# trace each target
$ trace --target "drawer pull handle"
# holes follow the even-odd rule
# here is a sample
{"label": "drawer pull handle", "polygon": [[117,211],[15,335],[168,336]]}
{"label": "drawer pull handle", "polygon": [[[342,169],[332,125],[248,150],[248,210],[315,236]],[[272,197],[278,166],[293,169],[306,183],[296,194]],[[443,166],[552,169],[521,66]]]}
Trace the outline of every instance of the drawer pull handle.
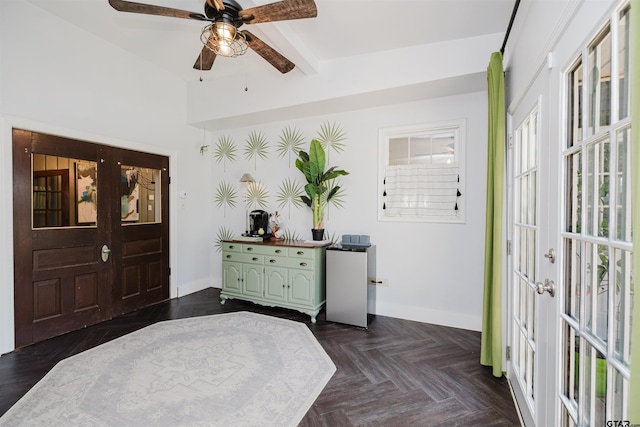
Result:
{"label": "drawer pull handle", "polygon": [[247,251],[251,251],[254,249],[251,247],[247,247]]}
{"label": "drawer pull handle", "polygon": [[232,255],[226,255],[227,260],[228,259],[232,258]]}
{"label": "drawer pull handle", "polygon": [[304,255],[304,251],[299,251],[298,250],[297,255]]}
{"label": "drawer pull handle", "polygon": [[269,262],[272,263],[276,263],[276,260],[274,259],[270,259]]}
{"label": "drawer pull handle", "polygon": [[278,254],[282,252],[280,249],[278,249],[274,252]]}
{"label": "drawer pull handle", "polygon": [[258,261],[258,258],[257,257],[253,257],[252,260],[254,261]]}
{"label": "drawer pull handle", "polygon": [[302,262],[301,261],[300,266],[304,267],[307,266],[307,263],[305,262]]}
{"label": "drawer pull handle", "polygon": [[236,247],[234,245],[230,245],[229,248],[229,249],[233,249]]}

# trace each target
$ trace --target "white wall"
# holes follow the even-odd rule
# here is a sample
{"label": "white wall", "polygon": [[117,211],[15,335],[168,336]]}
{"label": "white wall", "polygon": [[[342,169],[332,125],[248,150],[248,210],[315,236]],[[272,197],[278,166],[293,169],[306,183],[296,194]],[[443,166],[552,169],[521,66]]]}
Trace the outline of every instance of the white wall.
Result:
{"label": "white wall", "polygon": [[[225,181],[235,187],[240,197],[238,205],[233,209],[214,209],[213,220],[217,228],[224,226],[239,234],[245,229],[242,183],[238,182],[243,173],[248,172],[268,189],[270,197],[266,210],[272,213],[277,209],[282,212],[284,230],[295,230],[302,239],[311,239],[311,211],[305,206],[291,209],[290,219],[286,209],[279,209],[277,201],[278,188],[285,178],[292,178],[302,185],[302,176],[292,163],[279,157],[275,148],[282,131],[287,126],[297,127],[305,137],[305,150],[325,122],[341,126],[347,136],[344,153],[329,153],[330,165],[347,170],[351,175],[340,178],[346,191],[344,209],[330,208],[325,223],[325,231],[339,238],[343,234],[369,234],[373,244],[377,245],[377,276],[389,279],[389,287],[377,287],[377,314],[477,330],[481,328],[483,283],[486,153],[486,91],[468,94],[371,109],[365,109],[331,115],[311,116],[294,120],[283,120],[262,125],[213,132],[209,141],[211,147],[207,155],[214,166],[213,179],[214,194],[220,182]],[[467,128],[466,163],[466,224],[386,223],[377,222],[378,180],[378,128],[461,119],[466,119]],[[268,158],[258,160],[256,167],[244,157],[245,141],[251,131],[258,131],[267,137],[271,148]],[[231,137],[237,145],[236,161],[226,166],[226,173],[213,155],[217,139],[223,135]],[[216,287],[221,285],[221,253],[215,252],[213,260]]]}
{"label": "white wall", "polygon": [[[227,212],[226,218],[213,202],[216,187],[222,178],[235,183],[245,171],[275,188],[285,176],[297,176],[297,169],[285,167],[274,153],[268,160],[259,160],[257,171],[250,168],[239,151],[239,160],[224,172],[211,156],[216,139],[223,131],[211,129],[205,141],[213,146],[203,157],[198,151],[204,140],[202,131],[187,126],[187,98],[189,91],[185,84],[142,60],[22,0],[1,0],[0,5],[0,36],[2,52],[0,62],[0,117],[2,128],[0,136],[0,198],[0,353],[13,350],[13,253],[11,159],[11,126],[19,127],[170,156],[171,190],[171,296],[183,295],[221,282],[220,254],[213,249],[219,226],[224,225],[238,232],[244,230],[245,213],[242,207]],[[481,325],[486,147],[486,96],[483,91],[469,94],[399,105],[319,115],[307,104],[308,114],[289,122],[286,115],[258,127],[274,142],[285,125],[296,125],[303,131],[308,141],[325,121],[339,123],[347,133],[347,151],[330,159],[353,174],[343,181],[348,195],[344,210],[330,209],[326,227],[337,236],[346,233],[370,234],[378,249],[378,276],[389,279],[389,288],[378,288],[377,309],[378,314],[479,330]],[[380,223],[376,222],[378,128],[448,120],[467,118],[466,179],[467,215],[465,224],[414,224]],[[293,209],[291,220],[285,215],[285,227],[295,226],[306,239],[310,237],[311,212]],[[240,144],[244,141],[251,128],[229,130]],[[187,194],[185,198],[178,198],[179,191]],[[275,198],[268,210],[275,210]]]}
{"label": "white wall", "polygon": [[[213,272],[207,258],[212,249],[210,207],[211,180],[209,167],[199,167],[201,160],[199,150],[203,136],[202,131],[186,126],[186,83],[159,71],[151,65],[63,21],[24,1],[2,0],[0,4],[0,37],[1,43],[0,81],[2,130],[0,137],[0,261],[0,354],[13,349],[13,255],[11,157],[11,127],[14,126],[170,156],[171,190],[171,295],[184,294],[210,286]],[[179,205],[176,186],[191,189],[194,194]]]}

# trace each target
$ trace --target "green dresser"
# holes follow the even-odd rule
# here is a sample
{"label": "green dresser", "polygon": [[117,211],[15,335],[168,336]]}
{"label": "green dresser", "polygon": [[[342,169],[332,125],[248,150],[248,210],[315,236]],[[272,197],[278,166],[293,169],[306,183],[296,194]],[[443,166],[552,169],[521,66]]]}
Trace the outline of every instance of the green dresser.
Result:
{"label": "green dresser", "polygon": [[294,309],[309,315],[313,324],[316,322],[316,317],[325,302],[325,264],[326,248],[299,241],[268,241],[257,243],[228,240],[223,242],[222,267],[223,276],[221,296],[221,303],[224,304],[226,300],[236,298],[264,305]]}

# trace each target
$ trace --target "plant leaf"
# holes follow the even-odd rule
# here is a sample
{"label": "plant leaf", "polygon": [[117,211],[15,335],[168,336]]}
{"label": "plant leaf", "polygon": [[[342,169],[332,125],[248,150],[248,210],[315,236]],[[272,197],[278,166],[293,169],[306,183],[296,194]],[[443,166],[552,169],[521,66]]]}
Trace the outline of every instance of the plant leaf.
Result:
{"label": "plant leaf", "polygon": [[[320,177],[324,172],[325,165],[326,161],[325,152],[321,144],[318,140],[314,139],[310,142],[309,161],[307,164],[309,165],[309,175],[312,179],[307,178],[308,181],[317,183],[317,182]],[[305,176],[307,175],[305,172]]]}

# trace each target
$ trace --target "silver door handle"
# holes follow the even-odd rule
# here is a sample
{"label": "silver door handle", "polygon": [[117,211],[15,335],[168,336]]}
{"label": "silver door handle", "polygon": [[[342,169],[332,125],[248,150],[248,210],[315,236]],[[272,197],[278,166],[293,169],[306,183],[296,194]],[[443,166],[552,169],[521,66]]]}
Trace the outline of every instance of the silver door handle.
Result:
{"label": "silver door handle", "polygon": [[101,249],[101,258],[103,262],[107,262],[109,255],[111,252],[110,248],[105,244]]}
{"label": "silver door handle", "polygon": [[540,282],[536,282],[535,285],[536,292],[541,295],[545,292],[545,291],[549,293],[552,298],[555,296],[555,285],[553,281],[549,279],[545,279],[545,280],[544,284]]}
{"label": "silver door handle", "polygon": [[553,264],[555,263],[556,253],[555,255],[555,251],[552,247],[547,254],[544,254],[544,257],[549,259],[549,261]]}

